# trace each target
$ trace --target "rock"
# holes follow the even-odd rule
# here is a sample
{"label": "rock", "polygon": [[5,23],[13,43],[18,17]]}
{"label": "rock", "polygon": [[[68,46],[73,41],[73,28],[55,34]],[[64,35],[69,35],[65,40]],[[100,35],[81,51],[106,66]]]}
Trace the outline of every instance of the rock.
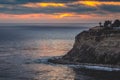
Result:
{"label": "rock", "polygon": [[95,31],[87,30],[89,31],[84,31],[76,36],[74,45],[72,49],[65,55],[62,58],[58,59],[55,60],[56,63],[90,63],[101,64],[105,64],[120,65],[120,33],[112,33],[106,34],[106,31]]}

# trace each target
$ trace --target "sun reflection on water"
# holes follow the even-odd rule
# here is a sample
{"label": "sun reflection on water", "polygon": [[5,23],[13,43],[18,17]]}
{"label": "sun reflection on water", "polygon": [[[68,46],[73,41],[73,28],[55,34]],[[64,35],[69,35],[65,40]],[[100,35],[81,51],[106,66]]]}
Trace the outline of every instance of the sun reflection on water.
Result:
{"label": "sun reflection on water", "polygon": [[43,65],[39,64],[35,64],[33,65],[34,64],[28,66],[27,64],[27,69],[32,70],[34,70],[32,72],[36,74],[34,77],[34,79],[39,80],[74,80],[75,78],[75,73],[72,68],[70,68],[66,66],[61,66],[63,65],[59,66],[61,65],[57,66],[54,66],[42,64]]}
{"label": "sun reflection on water", "polygon": [[71,49],[73,44],[73,40],[39,40],[35,41],[29,41],[24,44],[28,46],[26,46],[22,47],[21,53],[25,53],[23,55],[33,58],[47,57],[60,56],[64,55],[65,54]]}
{"label": "sun reflection on water", "polygon": [[[28,41],[29,44],[25,43],[28,45],[22,50],[25,54],[24,55],[30,58],[35,60],[41,58],[41,57],[45,57],[60,56],[66,54],[71,48],[73,44],[73,42],[72,41],[74,40],[38,40],[36,41]],[[74,80],[75,74],[75,73],[72,68],[66,67],[68,66],[57,65],[53,65],[38,63],[40,64],[36,63],[31,63],[27,64],[24,64],[24,67],[27,72],[25,73],[30,74],[32,74],[31,79],[36,80]],[[33,45],[31,46],[29,48],[29,45]]]}

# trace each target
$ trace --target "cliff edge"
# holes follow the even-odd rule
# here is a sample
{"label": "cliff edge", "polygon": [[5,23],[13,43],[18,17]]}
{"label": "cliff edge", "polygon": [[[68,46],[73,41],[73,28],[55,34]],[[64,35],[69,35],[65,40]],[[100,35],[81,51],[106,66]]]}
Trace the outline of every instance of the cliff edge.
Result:
{"label": "cliff edge", "polygon": [[78,34],[75,38],[75,42],[73,48],[65,55],[60,58],[52,60],[50,60],[50,61],[58,63],[63,63],[61,64],[66,63],[64,64],[69,63],[88,63],[101,64],[105,64],[120,65],[120,29],[113,29],[115,30],[111,29],[101,29],[101,27],[94,27],[88,30],[89,31],[84,31]]}

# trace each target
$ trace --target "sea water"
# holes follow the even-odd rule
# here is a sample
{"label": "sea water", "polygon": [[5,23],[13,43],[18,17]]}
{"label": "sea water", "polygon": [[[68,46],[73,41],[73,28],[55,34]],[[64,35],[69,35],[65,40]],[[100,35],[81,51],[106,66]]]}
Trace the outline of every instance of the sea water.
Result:
{"label": "sea water", "polygon": [[[41,25],[37,24],[38,25],[32,24],[27,25],[23,24],[21,25],[15,24],[1,24],[0,29],[0,80],[119,80],[119,79],[118,75],[115,75],[116,72],[112,73],[108,71],[101,71],[92,70],[81,68],[76,70],[76,69],[70,66],[66,65],[52,64],[44,63],[46,59],[57,56],[62,56],[66,54],[72,47],[74,43],[75,36],[84,30],[90,29],[88,28],[90,27],[94,27],[92,26],[96,24],[70,24],[72,25],[64,24],[45,24]],[[43,62],[38,61],[40,60],[43,60]],[[106,76],[102,74],[106,73]]]}

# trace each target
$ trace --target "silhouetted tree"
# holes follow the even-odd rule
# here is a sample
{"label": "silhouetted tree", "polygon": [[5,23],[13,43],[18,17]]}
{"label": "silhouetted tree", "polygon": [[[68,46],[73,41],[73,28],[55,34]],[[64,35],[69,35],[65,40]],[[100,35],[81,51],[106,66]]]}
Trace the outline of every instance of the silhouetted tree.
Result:
{"label": "silhouetted tree", "polygon": [[117,19],[117,21],[116,19],[112,25],[112,27],[120,27],[120,20]]}
{"label": "silhouetted tree", "polygon": [[107,20],[107,21],[104,22],[104,28],[107,29],[111,27],[112,21]]}
{"label": "silhouetted tree", "polygon": [[100,27],[102,27],[102,23],[100,21],[99,23]]}

